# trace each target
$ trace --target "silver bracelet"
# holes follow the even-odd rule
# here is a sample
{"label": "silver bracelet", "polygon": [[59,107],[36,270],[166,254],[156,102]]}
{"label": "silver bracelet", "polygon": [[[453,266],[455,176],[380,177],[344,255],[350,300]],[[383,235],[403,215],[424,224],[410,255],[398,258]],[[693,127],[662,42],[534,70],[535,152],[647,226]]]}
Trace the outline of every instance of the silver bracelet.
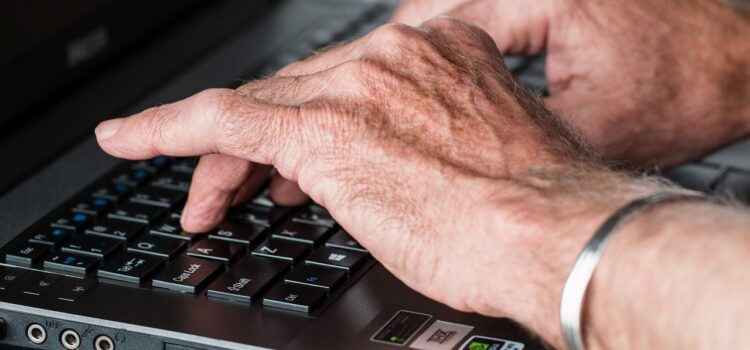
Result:
{"label": "silver bracelet", "polygon": [[621,208],[610,217],[596,232],[580,253],[565,283],[562,295],[560,314],[563,338],[568,350],[583,350],[584,348],[581,325],[583,306],[587,290],[594,272],[609,240],[620,227],[635,215],[655,205],[679,199],[701,199],[708,198],[703,193],[686,190],[673,190],[655,193],[633,201]]}

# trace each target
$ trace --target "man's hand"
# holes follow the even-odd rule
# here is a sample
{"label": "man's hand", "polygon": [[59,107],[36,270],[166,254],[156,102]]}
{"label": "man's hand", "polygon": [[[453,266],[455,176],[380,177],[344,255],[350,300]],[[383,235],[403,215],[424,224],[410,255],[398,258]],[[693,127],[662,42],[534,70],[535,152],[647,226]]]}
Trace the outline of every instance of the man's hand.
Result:
{"label": "man's hand", "polygon": [[642,0],[605,2],[570,0],[519,1],[515,0],[406,0],[394,16],[395,21],[414,25],[434,16],[446,13],[474,23],[488,31],[504,54],[530,55],[547,52],[546,73],[551,95],[546,104],[576,127],[601,155],[612,161],[629,161],[638,166],[669,165],[696,158],[720,146],[750,134],[750,42],[745,38],[750,31],[750,19],[715,0],[661,1]]}
{"label": "man's hand", "polygon": [[[220,222],[228,205],[248,197],[272,164],[286,180],[276,180],[276,195],[293,202],[305,200],[294,185],[329,210],[333,217],[399,279],[425,295],[460,310],[473,311],[492,316],[508,316],[528,326],[554,346],[562,346],[558,310],[562,286],[576,256],[599,224],[624,203],[662,186],[611,172],[593,161],[583,145],[560,122],[512,80],[491,37],[479,29],[454,19],[438,18],[415,28],[396,24],[384,26],[356,42],[334,48],[290,66],[268,79],[247,84],[236,90],[207,90],[185,100],[147,110],[135,116],[104,122],[96,130],[99,143],[110,155],[139,160],[159,155],[180,156],[201,155],[183,215],[183,227],[189,231],[205,231]],[[595,281],[589,320],[596,320],[586,338],[602,347],[637,348],[627,341],[637,339],[672,348],[676,338],[630,306],[630,298],[645,289],[633,287],[653,284],[674,271],[676,258],[659,261],[652,249],[624,249],[611,260],[623,263],[603,266]],[[746,282],[744,273],[722,276],[716,266],[746,266],[733,260],[716,265],[696,265],[712,275],[679,272],[675,280],[691,291],[696,280],[703,286],[722,286],[728,280]],[[653,226],[644,225],[638,231],[671,238],[655,247],[670,247],[687,241],[693,250],[676,252],[678,257],[701,263],[692,253],[705,254],[703,238],[728,234],[732,229],[682,240],[690,230],[677,226],[680,236],[657,235]],[[640,296],[646,310],[658,304],[666,315],[683,316],[684,305],[671,293],[667,303],[651,290]],[[744,331],[746,323],[737,322],[747,305],[720,308],[693,302],[694,310],[717,310],[718,323],[731,322]],[[654,330],[655,337],[610,337],[611,332],[636,331],[640,327]],[[679,334],[697,335],[707,328],[677,327]],[[654,266],[638,268],[644,251]],[[601,327],[612,314],[625,321]],[[728,250],[748,246],[741,239]],[[720,254],[718,260],[747,254]],[[728,300],[724,293],[706,300]],[[710,210],[697,208],[709,216]]]}
{"label": "man's hand", "polygon": [[[160,155],[181,156],[204,155],[197,167],[182,223],[186,230],[201,231],[217,225],[229,205],[255,186],[259,164],[273,165],[284,178],[294,181],[314,200],[327,208],[338,222],[392,272],[411,287],[454,308],[496,316],[510,316],[535,327],[552,341],[557,341],[556,306],[563,280],[575,254],[598,222],[624,200],[645,191],[592,164],[586,151],[562,124],[514,82],[491,38],[479,29],[452,19],[440,18],[416,28],[396,24],[386,25],[352,44],[336,47],[286,68],[270,79],[250,83],[235,90],[208,90],[180,102],[150,109],[132,117],[105,122],[96,129],[99,143],[110,155],[139,160]],[[486,276],[503,283],[487,285]],[[582,205],[581,196],[592,199]],[[573,222],[584,222],[574,229]]]}

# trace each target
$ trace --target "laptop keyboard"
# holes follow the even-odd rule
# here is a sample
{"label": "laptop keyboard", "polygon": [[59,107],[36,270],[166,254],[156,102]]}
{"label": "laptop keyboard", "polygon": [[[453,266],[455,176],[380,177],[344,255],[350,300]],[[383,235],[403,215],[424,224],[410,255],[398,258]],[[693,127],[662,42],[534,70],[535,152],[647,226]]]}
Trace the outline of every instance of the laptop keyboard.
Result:
{"label": "laptop keyboard", "polygon": [[[296,315],[316,316],[356,282],[368,269],[377,263],[362,246],[337,225],[325,209],[314,204],[293,208],[278,207],[269,199],[267,189],[244,204],[232,209],[218,227],[202,234],[187,234],[180,228],[180,218],[197,159],[158,157],[151,160],[127,163],[119,167],[39,221],[0,250],[0,292],[10,288],[29,295],[40,295],[72,303],[101,283],[116,284],[166,293],[187,294],[222,302],[249,304],[265,309],[284,310]],[[355,39],[387,21],[398,1],[373,0],[343,8],[323,18],[313,30],[284,45],[272,59],[253,69],[250,77],[267,75],[333,42]]]}
{"label": "laptop keyboard", "polygon": [[702,161],[682,165],[668,170],[663,174],[668,178],[684,187],[695,190],[718,195],[745,203],[750,203],[750,156],[750,140],[742,140],[717,151],[707,156]]}
{"label": "laptop keyboard", "polygon": [[[66,302],[74,302],[100,283],[116,284],[166,293],[185,294],[208,298],[213,301],[253,305],[260,308],[287,311],[297,315],[316,316],[350,287],[376,262],[361,245],[337,225],[325,209],[314,204],[293,208],[275,206],[265,190],[244,204],[232,209],[217,228],[202,234],[187,234],[180,228],[180,217],[197,159],[157,157],[151,160],[123,164],[45,217],[0,250],[0,292],[12,288],[28,295],[51,297]],[[686,187],[711,192],[731,193],[741,200],[750,201],[750,164],[745,156],[750,143],[742,141],[738,147],[718,152],[702,161],[670,170],[665,175]],[[334,16],[326,19],[328,26],[285,46],[275,58],[254,70],[256,76],[270,73],[333,41],[350,40],[366,33],[387,20],[394,4],[373,2],[367,6],[354,6],[348,16]],[[527,59],[506,56],[506,64],[523,85],[540,95],[545,95],[544,58]]]}
{"label": "laptop keyboard", "polygon": [[18,237],[4,249],[5,264],[37,270],[27,272],[7,266],[0,266],[4,290],[9,281],[24,278],[23,294],[40,295],[54,285],[65,283],[75,287],[56,289],[60,300],[73,301],[98,283],[112,283],[169,292],[193,294],[213,299],[287,310],[302,315],[313,315],[334,295],[338,295],[376,262],[362,246],[337,225],[325,209],[315,204],[292,208],[276,206],[269,198],[267,190],[229,212],[226,220],[211,231],[200,234],[188,234],[180,228],[180,219],[196,160],[159,157],[151,160],[126,163],[71,199]]}

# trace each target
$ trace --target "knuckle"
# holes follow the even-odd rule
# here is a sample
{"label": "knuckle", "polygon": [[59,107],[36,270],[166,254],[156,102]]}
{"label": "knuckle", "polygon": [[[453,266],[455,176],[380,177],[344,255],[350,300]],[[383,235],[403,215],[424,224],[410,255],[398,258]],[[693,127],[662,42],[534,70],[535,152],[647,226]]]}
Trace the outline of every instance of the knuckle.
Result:
{"label": "knuckle", "polygon": [[430,35],[430,32],[422,27],[418,28],[397,24],[390,24],[381,27],[373,34],[374,46],[375,50],[380,50],[379,55],[373,55],[376,57],[387,57],[386,60],[401,64],[413,63],[415,61],[423,61],[428,63],[434,61],[441,61],[443,54],[439,49],[440,42]]}
{"label": "knuckle", "polygon": [[467,25],[467,23],[455,17],[447,16],[438,16],[428,20],[424,22],[423,27],[433,28],[450,29],[456,29],[463,30]]}
{"label": "knuckle", "polygon": [[495,46],[494,41],[490,35],[483,29],[475,25],[455,17],[445,16],[439,16],[425,22],[421,27],[429,31],[447,34],[461,42],[489,44],[493,47]]}
{"label": "knuckle", "polygon": [[232,115],[231,111],[238,106],[235,97],[235,93],[227,89],[209,89],[201,92],[196,96],[194,107],[200,109],[192,115],[197,115],[208,119],[208,121],[218,126],[222,126],[228,116]]}
{"label": "knuckle", "polygon": [[408,43],[422,38],[421,34],[414,27],[399,23],[389,23],[379,27],[369,34],[368,41],[376,47],[398,47],[404,45],[408,45]]}
{"label": "knuckle", "polygon": [[137,124],[141,129],[137,131],[144,135],[150,135],[152,139],[153,151],[162,155],[161,146],[162,145],[169,143],[174,133],[174,125],[176,121],[177,114],[169,108],[165,107],[155,107],[151,109],[149,114],[151,117],[145,120],[145,122]]}
{"label": "knuckle", "polygon": [[228,89],[208,89],[197,94],[192,107],[194,109],[191,114],[195,117],[204,119],[200,121],[195,121],[195,125],[204,125],[212,130],[212,135],[215,139],[214,146],[217,152],[226,151],[234,153],[242,153],[242,148],[247,146],[247,130],[252,127],[248,121],[259,118],[244,118],[249,114],[253,113],[252,108],[247,108],[244,104],[238,92]]}

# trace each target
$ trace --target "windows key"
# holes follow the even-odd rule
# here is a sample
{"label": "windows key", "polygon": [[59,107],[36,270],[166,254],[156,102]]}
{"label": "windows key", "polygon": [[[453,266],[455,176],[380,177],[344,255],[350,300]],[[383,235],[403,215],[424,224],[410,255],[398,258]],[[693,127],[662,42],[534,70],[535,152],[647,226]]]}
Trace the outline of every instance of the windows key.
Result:
{"label": "windows key", "polygon": [[351,272],[358,268],[364,261],[366,256],[366,255],[359,252],[349,250],[325,248],[319,248],[311,254],[305,262],[308,265],[314,265],[328,268],[339,269]]}

